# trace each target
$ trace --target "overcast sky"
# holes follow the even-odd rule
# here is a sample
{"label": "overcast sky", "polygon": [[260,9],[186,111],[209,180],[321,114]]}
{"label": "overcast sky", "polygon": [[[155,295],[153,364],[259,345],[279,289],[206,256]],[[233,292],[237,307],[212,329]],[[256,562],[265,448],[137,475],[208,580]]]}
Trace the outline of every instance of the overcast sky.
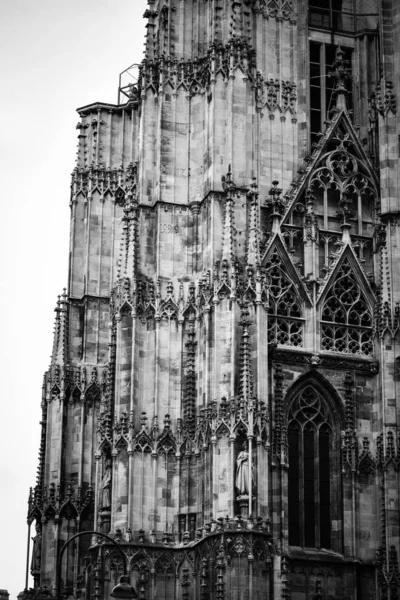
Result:
{"label": "overcast sky", "polygon": [[26,545],[27,532],[26,517],[29,487],[35,484],[38,451],[42,376],[48,365],[51,352],[55,302],[67,283],[69,237],[69,194],[70,174],[75,165],[77,108],[96,101],[117,103],[118,74],[131,64],[142,60],[145,26],[142,16],[146,8],[147,0],[2,0],[0,11],[1,132],[0,137],[1,195],[1,292],[0,299],[1,379],[2,383],[0,453],[0,588],[8,589],[13,600],[25,585]]}

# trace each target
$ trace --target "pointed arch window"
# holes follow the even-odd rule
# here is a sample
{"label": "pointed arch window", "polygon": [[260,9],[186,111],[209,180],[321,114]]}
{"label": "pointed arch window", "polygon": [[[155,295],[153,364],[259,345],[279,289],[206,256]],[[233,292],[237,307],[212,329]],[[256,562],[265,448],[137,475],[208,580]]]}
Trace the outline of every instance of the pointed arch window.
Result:
{"label": "pointed arch window", "polygon": [[301,305],[293,282],[286,273],[277,249],[275,248],[266,264],[266,273],[267,277],[269,294],[268,313],[269,317],[268,324],[268,331],[269,343],[274,343],[281,345],[299,347],[303,346],[303,323]]}
{"label": "pointed arch window", "polygon": [[373,356],[372,312],[357,282],[352,268],[348,259],[346,259],[339,270],[335,281],[329,291],[322,307],[321,324],[321,345],[323,350],[356,355]]}
{"label": "pointed arch window", "polygon": [[332,548],[332,531],[331,524],[334,514],[332,499],[335,497],[335,487],[332,481],[334,472],[338,471],[333,452],[334,440],[334,431],[331,413],[327,404],[313,386],[309,385],[298,394],[290,406],[288,418],[289,469],[288,478],[289,520],[289,544],[295,546]]}

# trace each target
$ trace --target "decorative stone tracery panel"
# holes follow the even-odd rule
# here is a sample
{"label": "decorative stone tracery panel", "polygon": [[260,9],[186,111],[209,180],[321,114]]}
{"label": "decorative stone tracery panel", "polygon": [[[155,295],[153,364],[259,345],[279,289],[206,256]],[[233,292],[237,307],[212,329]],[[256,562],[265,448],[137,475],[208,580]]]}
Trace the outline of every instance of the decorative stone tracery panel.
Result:
{"label": "decorative stone tracery panel", "polygon": [[281,345],[300,347],[303,346],[303,328],[302,311],[299,299],[295,290],[294,284],[285,272],[281,259],[277,250],[275,249],[266,263],[266,273],[268,282],[269,296],[269,304],[268,308],[269,320],[269,342]]}
{"label": "decorative stone tracery panel", "polygon": [[338,271],[337,276],[327,295],[323,305],[321,319],[321,346],[323,350],[358,355],[373,356],[372,312],[358,284],[351,265],[347,258]]}

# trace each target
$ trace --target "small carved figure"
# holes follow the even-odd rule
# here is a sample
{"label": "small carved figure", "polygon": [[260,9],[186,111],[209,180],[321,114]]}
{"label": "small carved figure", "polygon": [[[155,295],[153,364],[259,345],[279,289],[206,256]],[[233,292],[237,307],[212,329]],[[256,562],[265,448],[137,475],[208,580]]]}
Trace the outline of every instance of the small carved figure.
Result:
{"label": "small carved figure", "polygon": [[132,531],[130,527],[129,527],[126,532],[125,537],[125,538],[127,542],[131,542],[132,540]]}
{"label": "small carved figure", "polygon": [[247,441],[243,443],[242,449],[237,458],[236,462],[237,466],[236,477],[236,482],[235,484],[239,495],[249,495],[249,457]]}
{"label": "small carved figure", "polygon": [[41,561],[42,539],[41,529],[39,524],[37,521],[35,526],[36,532],[35,538],[32,538],[33,544],[32,556],[31,561],[31,574],[35,573],[40,572]]}
{"label": "small carved figure", "polygon": [[320,365],[321,361],[321,359],[316,355],[312,355],[309,360],[310,364],[312,367],[316,367]]}
{"label": "small carved figure", "polygon": [[111,506],[111,479],[112,475],[111,464],[111,459],[107,457],[105,465],[105,469],[102,480],[102,508]]}

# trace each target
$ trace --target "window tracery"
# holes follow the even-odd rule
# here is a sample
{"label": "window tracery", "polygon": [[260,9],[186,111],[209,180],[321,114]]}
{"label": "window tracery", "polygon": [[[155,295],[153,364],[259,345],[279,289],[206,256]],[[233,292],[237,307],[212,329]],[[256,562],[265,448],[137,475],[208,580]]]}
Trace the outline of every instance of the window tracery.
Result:
{"label": "window tracery", "polygon": [[362,236],[373,236],[374,199],[376,195],[375,186],[354,154],[350,135],[339,128],[331,142],[329,151],[324,157],[321,165],[315,171],[310,182],[310,186],[316,198],[316,212],[321,214],[323,221],[323,230],[339,230],[339,221],[337,213],[340,197],[346,193],[352,200],[353,221],[355,221],[354,234]]}
{"label": "window tracery", "polygon": [[319,393],[312,385],[308,385],[296,396],[290,407],[288,417],[289,471],[289,483],[288,487],[289,501],[289,544],[297,546],[331,548],[331,533],[332,505],[333,490],[331,484],[332,473],[335,465],[332,453],[333,441],[333,426],[331,412],[328,406]]}
{"label": "window tracery", "polygon": [[281,263],[281,259],[277,250],[275,248],[266,264],[266,272],[269,292],[268,315],[269,315],[268,334],[270,343],[275,343],[279,345],[294,346],[298,347],[303,346],[303,322],[300,302],[293,283],[285,272]]}
{"label": "window tracery", "polygon": [[286,239],[289,251],[293,253],[295,263],[302,269],[304,258],[303,244],[307,204],[311,197],[313,214],[318,223],[316,270],[322,278],[330,269],[332,256],[336,254],[342,239],[343,198],[350,209],[347,215],[351,225],[351,240],[355,253],[366,272],[373,272],[373,241],[376,225],[376,211],[379,211],[379,197],[374,180],[363,162],[358,156],[358,151],[344,122],[340,122],[326,144],[325,151],[316,164],[310,175],[308,183],[299,199],[293,205],[281,228]]}
{"label": "window tracery", "polygon": [[321,345],[324,350],[343,353],[371,356],[373,352],[372,323],[372,313],[357,282],[348,259],[346,259],[340,268],[335,281],[328,293],[323,305],[321,319]]}

